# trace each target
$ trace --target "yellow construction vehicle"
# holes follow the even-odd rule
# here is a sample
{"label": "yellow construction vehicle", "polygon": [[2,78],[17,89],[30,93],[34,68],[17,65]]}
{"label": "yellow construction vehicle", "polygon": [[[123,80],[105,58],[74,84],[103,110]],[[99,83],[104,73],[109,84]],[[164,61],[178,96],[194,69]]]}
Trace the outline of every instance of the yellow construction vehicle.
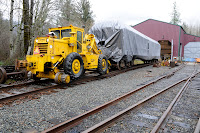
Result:
{"label": "yellow construction vehicle", "polygon": [[94,35],[90,34],[85,34],[84,29],[76,27],[71,25],[67,27],[50,28],[49,33],[47,37],[37,37],[34,42],[33,55],[26,55],[26,66],[27,64],[28,77],[36,80],[41,78],[45,78],[54,79],[56,83],[69,83],[71,78],[72,79],[80,78],[79,77],[84,74],[85,70],[91,69],[93,70],[97,70],[99,74],[104,74],[108,72],[108,60],[97,47],[95,42]]}

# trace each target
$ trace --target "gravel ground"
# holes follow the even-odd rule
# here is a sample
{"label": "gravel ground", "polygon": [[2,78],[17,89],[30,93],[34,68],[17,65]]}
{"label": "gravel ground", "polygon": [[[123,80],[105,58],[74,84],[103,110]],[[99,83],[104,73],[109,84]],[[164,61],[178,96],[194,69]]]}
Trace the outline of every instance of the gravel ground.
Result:
{"label": "gravel ground", "polygon": [[26,129],[33,128],[39,131],[41,131],[54,125],[51,122],[53,118],[55,123],[59,120],[59,122],[69,119],[90,109],[102,104],[132,90],[132,89],[137,87],[143,83],[153,79],[162,74],[169,71],[172,71],[176,68],[170,69],[167,67],[154,68],[151,66],[148,67],[142,68],[124,73],[111,78],[95,81],[73,87],[69,87],[64,90],[60,89],[58,93],[53,93],[50,95],[44,95],[39,99],[29,101],[18,105],[14,103],[12,106],[6,106],[0,107],[0,132],[20,132]]}
{"label": "gravel ground", "polygon": [[194,132],[195,129],[200,116],[200,96],[199,98],[200,92],[200,76],[197,76],[191,83],[181,98],[177,104],[174,108],[172,112],[172,114],[168,120],[165,129],[164,127],[165,132],[183,132],[181,133],[190,132]]}
{"label": "gravel ground", "polygon": [[151,101],[144,105],[137,111],[132,111],[122,120],[118,121],[115,125],[110,128],[109,128],[104,132],[108,133],[113,132],[111,133],[126,132],[151,132],[157,121],[158,121],[162,114],[167,108],[170,103],[176,95],[179,90],[183,85],[184,84],[181,84],[177,86],[172,88],[168,91],[155,98]]}
{"label": "gravel ground", "polygon": [[0,98],[9,97],[7,96],[12,96],[14,94],[20,94],[26,92],[32,91],[39,88],[44,88],[44,87],[53,85],[54,84],[49,82],[49,81],[47,82],[46,82],[38,84],[39,83],[35,84],[31,84],[24,87],[23,88],[19,87],[14,87],[8,90],[4,90],[2,91],[1,89],[0,94]]}
{"label": "gravel ground", "polygon": [[[149,132],[152,130],[156,123],[159,119],[164,111],[166,110],[168,106],[175,96],[183,84],[176,87],[175,87],[168,92],[166,92],[149,103],[143,106],[138,110],[140,111],[133,111],[122,120],[117,122],[116,124],[106,130],[105,132],[119,132],[123,133],[142,132]],[[184,103],[179,103],[174,110],[176,110],[172,113],[175,114],[179,114],[179,116],[176,116],[172,115],[172,116],[169,121],[169,125],[168,123],[165,129],[164,127],[164,132],[193,132],[196,125],[197,124],[200,113],[198,112],[200,107],[199,100],[194,100],[196,99],[194,98],[199,99],[199,95],[195,92],[191,93],[191,89],[188,97],[188,92],[187,92],[183,94],[187,96],[187,98],[183,98],[182,102]],[[177,76],[182,79],[184,76],[182,75],[187,75],[191,74],[193,70],[193,66],[187,66],[176,74],[175,73],[176,78]],[[180,118],[180,114],[181,111],[181,117],[183,117],[184,118]],[[192,101],[196,101],[192,103]],[[194,81],[197,80],[196,78]],[[187,122],[183,121],[186,120]],[[199,70],[199,65],[198,68]]]}
{"label": "gravel ground", "polygon": [[[110,107],[109,109],[105,109],[97,114],[98,115],[94,115],[85,120],[84,123],[70,130],[69,132],[80,132],[100,122],[126,108],[131,105],[132,105],[145,98],[159,91],[178,81],[189,76],[193,71],[193,67],[189,66],[184,68],[178,72],[174,74],[174,75],[167,79],[161,80],[161,81],[150,86],[146,88],[139,91],[133,95],[129,98],[115,105]],[[89,105],[93,105],[92,101]]]}

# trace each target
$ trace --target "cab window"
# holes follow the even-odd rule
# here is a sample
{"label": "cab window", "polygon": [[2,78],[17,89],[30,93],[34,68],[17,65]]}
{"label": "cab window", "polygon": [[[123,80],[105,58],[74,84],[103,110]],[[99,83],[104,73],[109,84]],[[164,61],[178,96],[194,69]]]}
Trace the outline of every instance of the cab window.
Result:
{"label": "cab window", "polygon": [[77,32],[77,41],[82,44],[82,32],[78,31]]}
{"label": "cab window", "polygon": [[61,35],[62,39],[64,37],[71,37],[70,33],[71,31],[71,29],[66,29],[61,31]]}
{"label": "cab window", "polygon": [[56,35],[58,40],[59,38],[60,40],[60,30],[54,30],[50,32],[54,32]]}
{"label": "cab window", "polygon": [[77,51],[80,52],[81,52],[82,46],[81,48],[82,40],[82,32],[78,31],[77,32]]}

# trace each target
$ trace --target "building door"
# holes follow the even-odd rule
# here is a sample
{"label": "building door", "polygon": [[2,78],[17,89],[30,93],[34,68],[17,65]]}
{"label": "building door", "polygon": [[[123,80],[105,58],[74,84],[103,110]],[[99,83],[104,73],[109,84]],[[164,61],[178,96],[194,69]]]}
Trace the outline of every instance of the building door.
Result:
{"label": "building door", "polygon": [[185,59],[190,58],[200,58],[200,42],[190,42],[184,46],[184,57]]}
{"label": "building door", "polygon": [[161,59],[165,60],[166,59],[170,59],[171,57],[171,42],[168,40],[159,40],[158,42],[160,43],[161,47]]}

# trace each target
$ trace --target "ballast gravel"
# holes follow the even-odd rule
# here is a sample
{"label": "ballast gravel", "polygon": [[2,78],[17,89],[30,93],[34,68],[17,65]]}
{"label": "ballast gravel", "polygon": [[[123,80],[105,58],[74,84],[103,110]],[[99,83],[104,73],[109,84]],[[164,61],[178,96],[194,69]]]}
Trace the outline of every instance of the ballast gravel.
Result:
{"label": "ballast gravel", "polygon": [[27,129],[35,129],[40,132],[54,125],[48,121],[50,121],[53,119],[57,119],[60,121],[64,121],[71,118],[75,115],[79,115],[86,111],[111,100],[132,90],[136,88],[142,84],[151,80],[165,73],[172,71],[177,68],[161,67],[157,68],[150,66],[147,67],[131,71],[109,78],[96,81],[89,82],[85,84],[79,85],[72,87],[66,87],[66,89],[59,89],[57,93],[53,93],[49,95],[44,95],[37,99],[24,102],[25,103],[17,104],[13,103],[13,105],[9,106],[5,105],[2,107],[0,107],[0,132],[7,132],[5,133],[14,132],[21,132]]}
{"label": "ballast gravel", "polygon": [[[75,127],[68,131],[69,133],[80,132],[84,131],[85,130],[89,127],[91,127],[100,122],[125,109],[132,105],[133,105],[142,100],[162,90],[172,84],[189,76],[195,70],[192,68],[188,70],[187,71],[188,67],[186,67],[176,73],[170,77],[164,79],[140,90],[133,94],[128,98],[124,100],[123,100],[118,103],[103,110],[94,115],[91,116],[83,121],[82,124],[79,125]],[[164,106],[165,105],[160,103],[162,102],[158,102],[161,109],[163,105]],[[168,95],[169,99],[172,98],[172,95]],[[175,89],[179,90],[180,86]],[[176,94],[176,92],[172,92],[175,94]],[[169,102],[165,103],[168,104],[169,104]],[[119,132],[120,132],[120,130],[116,131]],[[113,132],[113,131],[114,130],[110,131]],[[171,90],[170,88],[169,91]],[[166,98],[165,99],[167,102]],[[92,102],[91,104],[93,104]],[[114,132],[116,132],[115,130]]]}

